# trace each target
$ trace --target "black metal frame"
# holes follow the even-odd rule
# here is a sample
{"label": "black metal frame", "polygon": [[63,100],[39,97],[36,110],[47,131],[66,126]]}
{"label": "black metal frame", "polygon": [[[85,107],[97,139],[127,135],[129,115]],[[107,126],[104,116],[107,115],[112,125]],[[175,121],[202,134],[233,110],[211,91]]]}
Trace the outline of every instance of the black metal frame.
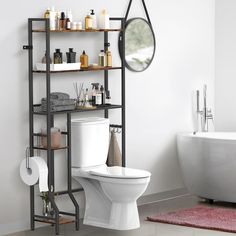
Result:
{"label": "black metal frame", "polygon": [[[22,49],[28,50],[29,76],[29,134],[30,156],[34,156],[34,150],[43,148],[35,147],[34,138],[41,135],[34,133],[34,115],[46,115],[47,121],[47,162],[49,173],[48,171],[49,200],[51,203],[55,213],[55,217],[49,217],[35,214],[35,200],[34,202],[35,195],[34,186],[30,186],[30,216],[31,230],[35,230],[35,221],[50,221],[55,227],[55,233],[59,235],[59,214],[73,216],[75,217],[75,226],[76,230],[79,230],[79,206],[73,194],[73,193],[83,191],[83,189],[72,189],[71,162],[71,112],[82,112],[83,110],[68,111],[60,112],[51,112],[50,102],[51,82],[50,75],[51,77],[50,66],[50,26],[49,19],[39,18],[28,18],[28,45],[24,45]],[[35,106],[33,100],[34,93],[33,92],[33,79],[34,75],[33,64],[33,22],[45,22],[45,31],[43,31],[46,35],[46,86],[47,108],[47,112],[43,113],[38,113],[34,111]],[[62,133],[67,136],[67,190],[58,192],[55,192],[54,167],[54,150],[51,146],[51,129],[54,125],[54,115],[63,113],[67,115],[67,131]],[[121,21],[121,31],[120,36],[122,45],[121,46],[121,52],[123,56],[121,58],[121,68],[117,68],[121,70],[121,88],[122,105],[117,105],[107,106],[97,109],[98,110],[104,109],[104,117],[108,118],[109,114],[108,110],[117,108],[122,109],[121,125],[110,124],[110,127],[122,128],[122,166],[125,166],[125,92],[125,62],[124,58],[125,52],[124,38],[125,18],[110,18],[111,21]],[[63,194],[68,194],[75,208],[75,213],[63,212],[58,209],[54,197]],[[104,85],[105,89],[108,89],[108,70],[104,68]],[[104,49],[107,49],[108,37],[108,32],[104,30]],[[89,111],[95,111],[94,109]]]}

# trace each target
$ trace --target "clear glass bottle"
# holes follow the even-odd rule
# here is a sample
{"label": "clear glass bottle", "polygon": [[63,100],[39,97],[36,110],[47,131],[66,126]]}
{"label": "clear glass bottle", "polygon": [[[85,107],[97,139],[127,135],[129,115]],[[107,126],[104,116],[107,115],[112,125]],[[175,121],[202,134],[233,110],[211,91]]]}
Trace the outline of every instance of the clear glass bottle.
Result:
{"label": "clear glass bottle", "polygon": [[58,10],[56,13],[55,27],[56,30],[60,30],[60,20],[61,14]]}
{"label": "clear glass bottle", "polygon": [[[43,57],[41,62],[44,64],[46,64],[47,60],[46,59],[46,52],[45,50],[45,55]],[[51,56],[50,58],[50,65],[52,63]]]}
{"label": "clear glass bottle", "polygon": [[91,107],[89,100],[89,92],[87,87],[86,90],[84,97],[85,97],[84,100],[85,100],[84,103],[84,107],[88,107],[86,108]]}

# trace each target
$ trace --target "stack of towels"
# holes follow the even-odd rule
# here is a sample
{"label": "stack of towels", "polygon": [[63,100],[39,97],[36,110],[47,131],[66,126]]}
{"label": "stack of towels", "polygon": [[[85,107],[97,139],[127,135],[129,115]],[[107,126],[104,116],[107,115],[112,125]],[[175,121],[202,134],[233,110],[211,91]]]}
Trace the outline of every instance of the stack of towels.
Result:
{"label": "stack of towels", "polygon": [[[74,99],[70,99],[70,97],[68,94],[59,92],[54,92],[50,94],[50,103],[51,111],[58,111],[71,110],[75,109],[75,101]],[[41,107],[42,111],[47,111],[47,98],[42,98],[41,103]]]}

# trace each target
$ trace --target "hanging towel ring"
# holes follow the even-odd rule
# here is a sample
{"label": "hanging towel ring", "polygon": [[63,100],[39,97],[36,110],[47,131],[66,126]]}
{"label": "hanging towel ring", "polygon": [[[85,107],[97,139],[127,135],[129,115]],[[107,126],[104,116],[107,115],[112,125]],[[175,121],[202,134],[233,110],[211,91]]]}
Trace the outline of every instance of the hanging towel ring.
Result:
{"label": "hanging towel ring", "polygon": [[[146,16],[151,28],[153,28],[151,22],[148,12],[145,2],[145,0],[142,0],[143,7],[145,11]],[[133,0],[130,0],[129,3],[126,13],[125,18],[125,23],[127,20],[128,16],[132,3]]]}

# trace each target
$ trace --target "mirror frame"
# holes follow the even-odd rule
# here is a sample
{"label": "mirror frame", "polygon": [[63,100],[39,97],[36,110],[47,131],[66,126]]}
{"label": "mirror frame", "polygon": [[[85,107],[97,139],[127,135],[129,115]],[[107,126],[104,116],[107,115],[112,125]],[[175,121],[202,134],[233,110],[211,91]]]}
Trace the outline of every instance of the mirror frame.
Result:
{"label": "mirror frame", "polygon": [[[155,55],[156,49],[156,43],[155,34],[153,30],[152,25],[145,19],[141,17],[134,17],[136,18],[131,18],[125,22],[125,28],[123,33],[125,34],[126,30],[126,29],[131,22],[138,19],[139,20],[143,20],[149,27],[153,36],[154,44],[154,48],[152,57],[150,61],[150,62],[147,67],[146,67],[142,70],[138,71],[134,69],[127,63],[125,55],[124,56],[125,67],[131,71],[136,72],[142,72],[146,70],[152,63],[153,59]],[[119,53],[121,58],[122,58],[122,48],[121,41],[119,40]],[[122,33],[123,32],[120,32],[119,37],[119,39],[120,39],[120,37]]]}

